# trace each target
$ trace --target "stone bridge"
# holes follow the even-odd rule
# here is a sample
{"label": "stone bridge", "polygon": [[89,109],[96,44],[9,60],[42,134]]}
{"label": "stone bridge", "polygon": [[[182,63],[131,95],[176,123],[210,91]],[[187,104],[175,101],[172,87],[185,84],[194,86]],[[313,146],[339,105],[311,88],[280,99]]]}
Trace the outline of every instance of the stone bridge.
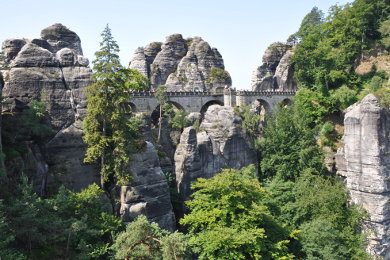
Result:
{"label": "stone bridge", "polygon": [[[225,89],[227,90],[216,92],[165,92],[167,97],[167,102],[173,104],[176,108],[185,110],[187,112],[205,112],[210,105],[216,104],[229,107],[236,106],[242,106],[255,103],[257,101],[259,105],[263,106],[267,113],[271,112],[274,106],[279,103],[289,104],[291,103],[291,99],[295,94],[295,92],[262,91],[258,92],[252,91],[237,91],[229,89]],[[142,92],[131,92],[130,94],[132,97],[129,102],[134,112],[143,112],[152,113],[159,106],[159,102],[155,97],[153,92],[146,91]]]}

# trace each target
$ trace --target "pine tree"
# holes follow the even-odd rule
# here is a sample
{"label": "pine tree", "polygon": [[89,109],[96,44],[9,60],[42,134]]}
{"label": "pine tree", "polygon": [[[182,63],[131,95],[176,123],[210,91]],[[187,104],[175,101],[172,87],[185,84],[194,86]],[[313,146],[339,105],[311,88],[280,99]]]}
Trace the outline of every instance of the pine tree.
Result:
{"label": "pine tree", "polygon": [[135,142],[139,136],[139,131],[141,126],[140,121],[137,117],[129,116],[131,109],[128,103],[129,97],[128,92],[135,89],[145,89],[149,87],[148,79],[142,77],[140,73],[123,67],[120,63],[118,52],[119,48],[111,33],[110,29],[107,25],[102,34],[101,49],[95,53],[96,58],[93,62],[93,67],[94,71],[93,76],[95,83],[87,88],[88,110],[84,123],[85,134],[84,139],[88,147],[84,161],[88,163],[95,163],[100,161],[101,184],[103,188],[110,178],[119,182],[126,182],[130,181],[130,175],[126,166],[129,160],[129,153],[134,150]]}

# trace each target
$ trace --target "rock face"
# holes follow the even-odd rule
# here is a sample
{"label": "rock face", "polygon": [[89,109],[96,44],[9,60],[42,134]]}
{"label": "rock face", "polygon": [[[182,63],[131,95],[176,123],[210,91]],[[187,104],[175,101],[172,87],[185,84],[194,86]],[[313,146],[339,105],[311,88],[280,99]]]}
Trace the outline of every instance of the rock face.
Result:
{"label": "rock face", "polygon": [[262,91],[266,90],[281,91],[291,91],[296,90],[297,86],[293,79],[293,69],[290,63],[293,53],[292,49],[292,45],[288,44],[278,43],[272,43],[266,50],[263,56],[262,61],[262,65],[260,66],[253,72],[252,77],[251,85],[253,91]]}
{"label": "rock face", "polygon": [[167,85],[167,91],[214,91],[223,88],[232,84],[230,76],[228,72],[224,70],[224,65],[222,57],[216,48],[211,48],[208,43],[199,37],[185,39],[179,34],[175,34],[167,37],[165,43],[152,43],[144,48],[139,48],[136,50],[133,58],[129,65],[130,68],[136,69],[146,76],[150,78],[152,83],[152,88],[155,88],[159,85]]}
{"label": "rock face", "polygon": [[41,31],[41,39],[13,39],[7,40],[3,43],[2,48],[5,58],[5,65],[7,69],[3,70],[5,81],[5,85],[3,91],[3,96],[6,102],[12,103],[18,101],[27,104],[34,100],[41,100],[47,103],[48,112],[50,117],[50,122],[53,128],[59,130],[70,126],[78,117],[82,117],[85,113],[86,107],[86,100],[84,88],[92,83],[91,78],[91,71],[88,67],[88,60],[82,56],[81,42],[78,36],[61,24],[55,24]]}
{"label": "rock face", "polygon": [[[31,145],[31,165],[37,165],[29,168],[35,176],[30,176],[38,183],[45,185],[46,181],[50,183],[61,183],[74,190],[85,188],[91,183],[99,181],[98,171],[91,166],[83,164],[85,146],[82,140],[81,119],[86,115],[86,100],[85,87],[92,85],[91,70],[88,66],[88,59],[82,56],[81,42],[77,34],[60,24],[55,24],[41,31],[41,39],[14,39],[6,40],[2,45],[4,56],[2,67],[5,81],[3,92],[5,103],[2,110],[10,110],[16,105],[25,106],[34,101],[40,100],[47,104],[48,120],[52,128],[59,132],[46,144],[41,144],[39,150],[35,145]],[[43,170],[45,165],[49,167],[49,176]],[[36,190],[41,190],[45,187],[37,187]]]}
{"label": "rock face", "polygon": [[390,170],[390,110],[380,106],[378,98],[369,93],[361,102],[350,107],[344,118],[345,132],[342,142],[342,146],[339,150],[336,159],[338,174],[346,178],[346,184],[352,198],[352,202],[362,204],[370,216],[365,226],[366,232],[373,232],[369,237],[368,252],[374,255],[385,257],[385,259],[390,259],[390,186],[389,178]]}
{"label": "rock face", "polygon": [[131,160],[130,167],[133,176],[131,185],[121,187],[121,207],[120,212],[125,221],[129,221],[139,214],[143,214],[151,221],[158,223],[161,227],[170,231],[174,231],[175,227],[175,217],[172,210],[172,206],[170,201],[169,188],[165,177],[161,169],[156,149],[154,147],[150,142],[147,142],[145,151],[133,155]]}
{"label": "rock face", "polygon": [[194,127],[188,127],[184,129],[174,157],[176,169],[175,169],[177,185],[180,196],[184,200],[188,200],[191,193],[190,186],[191,182],[200,177],[209,178],[221,171],[221,168],[233,168],[238,169],[251,164],[257,164],[256,152],[252,149],[241,130],[241,118],[234,113],[233,108],[227,107],[223,107],[216,105],[211,105],[207,111],[197,134]]}

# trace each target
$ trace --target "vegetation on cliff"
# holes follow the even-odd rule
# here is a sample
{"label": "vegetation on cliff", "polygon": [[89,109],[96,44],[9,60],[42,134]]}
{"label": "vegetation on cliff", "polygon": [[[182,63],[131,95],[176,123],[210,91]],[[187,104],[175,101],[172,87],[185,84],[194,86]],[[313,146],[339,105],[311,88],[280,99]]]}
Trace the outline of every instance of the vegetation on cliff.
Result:
{"label": "vegetation on cliff", "polygon": [[131,179],[128,170],[129,155],[135,148],[135,142],[138,137],[141,126],[140,119],[134,116],[129,116],[131,113],[131,109],[128,103],[129,97],[128,92],[134,90],[145,90],[149,88],[149,81],[137,71],[124,68],[120,63],[118,54],[119,48],[112,36],[110,28],[107,25],[102,35],[101,49],[95,54],[97,59],[93,61],[94,76],[95,83],[87,88],[88,98],[88,111],[87,116],[84,120],[84,129],[85,133],[84,140],[88,147],[84,161],[88,163],[100,162],[100,173],[102,177],[102,186],[111,179],[118,183],[128,183]]}

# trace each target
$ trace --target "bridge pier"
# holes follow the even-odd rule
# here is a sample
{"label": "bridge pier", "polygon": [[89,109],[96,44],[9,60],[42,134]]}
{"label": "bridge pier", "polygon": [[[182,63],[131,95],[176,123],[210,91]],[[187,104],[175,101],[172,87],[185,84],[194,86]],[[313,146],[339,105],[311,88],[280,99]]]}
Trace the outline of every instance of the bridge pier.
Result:
{"label": "bridge pier", "polygon": [[233,90],[229,88],[224,90],[224,106],[228,107],[232,107],[236,106],[236,92]]}
{"label": "bridge pier", "polygon": [[246,96],[244,91],[237,91],[236,104],[236,105],[241,107],[242,106],[246,106],[247,104]]}

